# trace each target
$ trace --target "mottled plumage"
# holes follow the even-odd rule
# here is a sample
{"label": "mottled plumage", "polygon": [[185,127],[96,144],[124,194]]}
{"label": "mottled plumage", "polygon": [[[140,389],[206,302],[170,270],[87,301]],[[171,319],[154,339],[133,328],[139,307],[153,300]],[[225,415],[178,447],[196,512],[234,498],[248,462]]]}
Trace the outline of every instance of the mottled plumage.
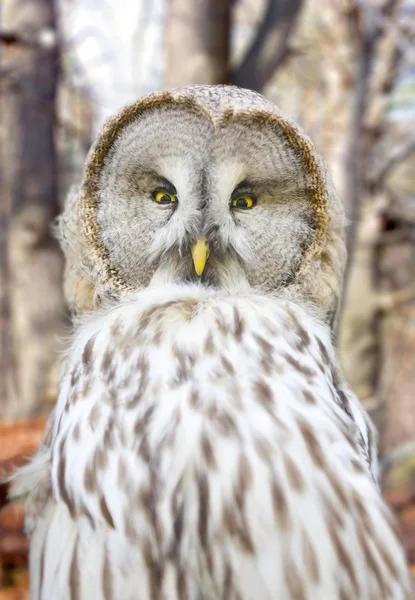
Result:
{"label": "mottled plumage", "polygon": [[[341,376],[330,333],[343,268],[342,212],[332,192],[324,164],[305,135],[259,95],[235,88],[198,86],[152,96],[127,109],[107,125],[89,157],[81,191],[72,195],[59,227],[67,259],[66,292],[77,319],[70,348],[62,363],[59,399],[39,453],[17,478],[15,493],[29,493],[27,526],[31,539],[31,600],[202,600],[404,600],[409,598],[409,581],[403,552],[377,487],[376,439],[369,419]],[[200,279],[195,275],[191,253],[198,238],[211,250]],[[233,209],[232,200],[240,194],[254,198],[251,209]],[[157,207],[154,194],[162,186],[175,199]]]}

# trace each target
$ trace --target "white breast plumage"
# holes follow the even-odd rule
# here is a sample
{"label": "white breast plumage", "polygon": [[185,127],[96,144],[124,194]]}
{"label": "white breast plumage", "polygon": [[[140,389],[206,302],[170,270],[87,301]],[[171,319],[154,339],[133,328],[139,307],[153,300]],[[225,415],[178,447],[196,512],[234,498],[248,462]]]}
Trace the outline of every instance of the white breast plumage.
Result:
{"label": "white breast plumage", "polygon": [[32,600],[73,599],[259,599],[311,600],[316,599],[403,600],[409,594],[405,559],[390,522],[390,516],[377,491],[370,447],[374,443],[368,420],[355,398],[338,379],[329,330],[293,303],[252,295],[237,298],[198,287],[173,286],[144,292],[85,320],[79,327],[63,367],[62,384],[49,438],[31,466],[20,475],[20,487],[30,487]]}

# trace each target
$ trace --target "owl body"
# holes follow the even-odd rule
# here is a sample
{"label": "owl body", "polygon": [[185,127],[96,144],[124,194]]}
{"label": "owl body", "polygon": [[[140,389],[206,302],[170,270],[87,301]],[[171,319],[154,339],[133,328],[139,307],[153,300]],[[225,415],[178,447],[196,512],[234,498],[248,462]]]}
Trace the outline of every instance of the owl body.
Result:
{"label": "owl body", "polygon": [[376,442],[370,420],[343,380],[331,339],[344,264],[343,213],[332,188],[325,165],[304,133],[259,94],[226,86],[192,86],[154,94],[128,107],[107,123],[87,159],[82,187],[71,194],[57,228],[66,257],[65,292],[75,319],[74,335],[62,366],[59,398],[37,457],[17,475],[16,494],[28,493],[26,525],[31,538],[30,571],[32,600],[176,600],[347,600],[404,600],[410,596],[404,555],[377,487]]}
{"label": "owl body", "polygon": [[[176,286],[147,291],[82,323],[63,366],[61,389],[45,462],[39,463],[45,479],[51,478],[49,499],[37,501],[31,552],[32,598],[214,599],[333,598],[405,599],[405,562],[374,480],[375,463],[370,451],[371,428],[355,399],[337,380],[329,329],[295,304],[254,295],[235,297],[194,286]],[[45,489],[42,477],[37,489]]]}

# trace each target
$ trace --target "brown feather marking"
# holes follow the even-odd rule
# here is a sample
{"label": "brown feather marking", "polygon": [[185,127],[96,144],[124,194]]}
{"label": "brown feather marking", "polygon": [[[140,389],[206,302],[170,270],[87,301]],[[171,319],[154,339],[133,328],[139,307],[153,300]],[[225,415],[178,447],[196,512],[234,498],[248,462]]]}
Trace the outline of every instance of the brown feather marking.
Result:
{"label": "brown feather marking", "polygon": [[71,387],[75,387],[78,382],[80,378],[81,372],[79,365],[78,365],[76,366],[75,366],[71,373],[71,378],[70,383]]}
{"label": "brown feather marking", "polygon": [[126,537],[133,541],[134,543],[138,542],[139,537],[132,518],[131,510],[130,506],[127,506],[124,511],[124,529]]}
{"label": "brown feather marking", "polygon": [[339,529],[344,528],[344,518],[339,506],[337,502],[333,503],[333,499],[328,497],[325,490],[321,488],[319,490],[320,498],[325,507],[326,511],[327,511],[328,519],[333,519]]}
{"label": "brown feather marking", "polygon": [[125,488],[127,479],[127,465],[125,460],[123,456],[121,456],[118,462],[117,477],[117,484],[119,488]]}
{"label": "brown feather marking", "polygon": [[82,362],[84,366],[85,370],[85,372],[90,372],[92,364],[91,363],[91,359],[93,354],[94,346],[97,334],[95,334],[86,342],[82,355]]}
{"label": "brown feather marking", "polygon": [[261,351],[261,359],[260,357],[261,368],[264,373],[269,376],[272,372],[274,364],[273,349],[273,345],[260,335],[256,334],[253,336]]}
{"label": "brown feather marking", "polygon": [[96,480],[94,472],[91,464],[89,462],[85,467],[83,480],[85,489],[89,492],[95,492],[96,490]]}
{"label": "brown feather marking", "polygon": [[256,397],[265,410],[269,412],[273,412],[273,394],[271,389],[269,385],[263,380],[258,379],[254,384],[254,393]]}
{"label": "brown feather marking", "polygon": [[333,519],[330,519],[329,524],[329,532],[332,542],[335,551],[340,563],[348,575],[353,587],[356,599],[360,597],[360,588],[359,584],[352,560],[344,544],[341,539],[338,528]]}
{"label": "brown feather marking", "polygon": [[293,460],[288,455],[284,455],[284,463],[289,483],[297,492],[301,492],[304,490],[305,484],[303,477],[299,469]]}
{"label": "brown feather marking", "polygon": [[81,422],[77,421],[72,431],[72,437],[75,442],[79,441],[80,437],[80,423]]}
{"label": "brown feather marking", "polygon": [[315,465],[321,468],[325,468],[325,457],[319,442],[316,437],[314,432],[309,425],[305,420],[301,418],[297,422],[304,440],[306,446],[309,454]]}
{"label": "brown feather marking", "polygon": [[177,596],[178,600],[189,600],[189,597],[186,584],[185,571],[178,565],[176,573],[176,578]]}
{"label": "brown feather marking", "polygon": [[240,440],[240,433],[234,418],[229,412],[221,411],[222,412],[217,411],[213,416],[215,425],[217,426],[221,434],[227,437],[232,436],[236,437]]}
{"label": "brown feather marking", "polygon": [[347,495],[347,492],[342,483],[338,478],[334,471],[327,469],[327,475],[328,479],[338,500],[340,505],[346,510],[350,510],[350,504],[349,499]]}
{"label": "brown feather marking", "polygon": [[92,380],[91,376],[88,376],[84,378],[84,380],[83,385],[81,393],[82,398],[84,398],[89,395],[89,393],[91,390],[92,384]]}
{"label": "brown feather marking", "polygon": [[399,572],[395,563],[392,557],[387,548],[383,545],[381,541],[377,537],[377,548],[380,555],[386,567],[393,578],[397,580],[399,579]]}
{"label": "brown feather marking", "polygon": [[113,600],[114,596],[113,595],[113,587],[112,572],[110,563],[108,555],[108,549],[107,546],[104,550],[104,559],[102,577],[104,600]]}
{"label": "brown feather marking", "polygon": [[307,390],[303,390],[303,396],[305,400],[308,404],[315,405],[317,402],[315,397],[311,392]]}
{"label": "brown feather marking", "polygon": [[306,330],[297,319],[295,316],[295,319],[297,327],[297,334],[305,347],[309,346],[311,342],[311,339],[309,334]]}
{"label": "brown feather marking", "polygon": [[270,487],[272,496],[273,507],[274,511],[274,515],[277,521],[282,529],[287,529],[290,524],[289,511],[289,507],[283,490],[275,478],[272,478]]}
{"label": "brown feather marking", "polygon": [[117,319],[111,324],[110,329],[111,335],[113,336],[114,340],[114,345],[118,345],[118,342],[120,338],[121,330],[121,324],[119,320]]}
{"label": "brown feather marking", "polygon": [[114,529],[115,527],[113,519],[108,507],[105,497],[101,494],[100,502],[100,506],[101,512],[104,518],[110,527]]}
{"label": "brown feather marking", "polygon": [[144,560],[147,568],[150,597],[151,600],[161,600],[161,593],[163,578],[163,573],[164,569],[162,565],[153,555],[153,550],[151,542],[149,538],[145,538],[141,544]]}
{"label": "brown feather marking", "polygon": [[363,465],[357,458],[353,458],[351,461],[351,464],[355,472],[356,471],[358,473],[366,473],[366,470]]}
{"label": "brown feather marking", "polygon": [[351,600],[351,597],[348,591],[342,586],[339,591],[339,600]]}
{"label": "brown feather marking", "polygon": [[104,375],[108,373],[111,367],[114,357],[114,352],[111,348],[107,348],[104,353],[101,363],[101,370]]}
{"label": "brown feather marking", "polygon": [[222,354],[221,359],[222,365],[227,374],[231,376],[235,375],[236,372],[234,367],[230,361],[223,355]]}
{"label": "brown feather marking", "polygon": [[288,589],[290,600],[307,600],[307,596],[306,591],[304,585],[303,579],[297,569],[296,565],[292,562],[286,564],[284,568],[284,575],[286,584]]}
{"label": "brown feather marking", "polygon": [[161,538],[161,530],[162,524],[157,515],[158,499],[158,494],[159,484],[156,470],[150,466],[149,473],[149,480],[148,485],[142,483],[139,490],[139,503],[142,508],[145,511],[147,519],[153,530],[155,540],[160,544]]}
{"label": "brown feather marking", "polygon": [[226,531],[233,537],[237,534],[238,527],[236,519],[234,512],[234,508],[229,506],[230,505],[225,504],[223,511],[223,526]]}
{"label": "brown feather marking", "polygon": [[148,387],[150,380],[149,374],[150,370],[150,366],[148,361],[142,353],[137,360],[136,369],[140,376],[139,384],[136,392],[133,397],[128,403],[128,408],[135,408],[138,403],[140,402]]}
{"label": "brown feather marking", "polygon": [[199,495],[199,505],[198,528],[200,541],[202,548],[206,551],[208,547],[208,524],[210,500],[209,495],[209,490],[207,478],[204,474],[199,474],[197,479]]}
{"label": "brown feather marking", "polygon": [[288,363],[296,370],[303,374],[307,377],[313,377],[316,375],[316,371],[307,366],[300,363],[296,358],[289,354],[290,353],[284,352],[283,356]]}
{"label": "brown feather marking", "polygon": [[239,458],[238,471],[238,493],[243,497],[242,504],[243,506],[245,503],[245,497],[247,492],[252,485],[253,477],[252,468],[250,463],[247,457],[244,453],[241,453]]}
{"label": "brown feather marking", "polygon": [[363,527],[369,536],[375,537],[375,533],[372,521],[365,507],[362,499],[355,493],[354,498],[355,504]]}
{"label": "brown feather marking", "polygon": [[51,447],[54,435],[54,428],[56,420],[56,417],[54,413],[52,413],[46,425],[46,426],[42,443],[43,446],[49,448]]}
{"label": "brown feather marking", "polygon": [[261,336],[257,334],[254,334],[253,336],[257,344],[264,354],[268,355],[272,355],[273,351],[273,346],[268,340]]}
{"label": "brown feather marking", "polygon": [[231,331],[229,323],[228,323],[219,309],[215,309],[215,321],[219,331],[224,337],[228,336]]}
{"label": "brown feather marking", "polygon": [[80,511],[81,515],[85,516],[88,521],[90,528],[95,531],[95,523],[89,510],[85,504],[86,503],[82,503],[80,509]]}
{"label": "brown feather marking", "polygon": [[324,364],[328,366],[329,364],[330,366],[330,358],[327,350],[322,341],[317,336],[317,341],[322,359]]}
{"label": "brown feather marking", "polygon": [[178,554],[182,538],[183,531],[184,515],[184,504],[185,503],[181,502],[174,516],[173,528],[174,534],[174,548],[176,554],[177,552]]}
{"label": "brown feather marking", "polygon": [[79,541],[76,537],[73,553],[70,569],[69,580],[69,584],[70,596],[71,600],[80,600],[81,596],[81,582],[79,565],[78,556],[78,549]]}
{"label": "brown feather marking", "polygon": [[231,598],[232,596],[232,586],[233,580],[232,569],[228,562],[226,562],[225,569],[224,582],[223,587],[222,600],[227,600]]}
{"label": "brown feather marking", "polygon": [[215,469],[217,468],[217,464],[212,444],[205,430],[201,437],[201,441],[202,453],[207,464],[210,468]]}
{"label": "brown feather marking", "polygon": [[210,501],[210,492],[208,484],[208,480],[205,474],[200,473],[197,478],[199,501],[198,528],[199,538],[205,557],[209,573],[213,575],[213,563],[208,540],[209,521]]}
{"label": "brown feather marking", "polygon": [[390,596],[387,596],[387,592],[388,588],[387,584],[385,580],[384,573],[379,564],[373,553],[367,540],[365,532],[358,528],[357,532],[359,544],[362,550],[364,558],[369,569],[373,575],[376,582],[382,591],[381,592],[383,597],[378,600],[385,600]]}
{"label": "brown feather marking", "polygon": [[59,445],[59,449],[58,474],[57,472],[58,485],[61,497],[63,501],[67,506],[73,519],[76,513],[74,503],[73,503],[65,484],[66,460],[65,447],[66,439],[67,438],[63,437]]}
{"label": "brown feather marking", "polygon": [[234,324],[234,333],[236,341],[240,342],[242,339],[243,334],[245,329],[245,322],[238,309],[235,305],[233,308]]}
{"label": "brown feather marking", "polygon": [[393,514],[389,508],[386,504],[382,503],[380,507],[383,516],[388,523],[391,529],[391,531],[395,537],[395,539],[399,542],[400,538],[400,534],[398,529],[397,522]]}
{"label": "brown feather marking", "polygon": [[108,465],[108,456],[106,452],[101,447],[97,447],[94,453],[93,462],[92,460],[93,468],[97,471],[106,469]]}
{"label": "brown feather marking", "polygon": [[196,388],[192,388],[190,392],[189,398],[189,402],[191,406],[195,409],[200,408],[201,402],[199,393]]}
{"label": "brown feather marking", "polygon": [[272,445],[266,437],[258,436],[254,438],[254,445],[259,455],[262,459],[268,466],[272,466],[272,461],[273,449]]}
{"label": "brown feather marking", "polygon": [[[355,494],[354,499],[358,512],[359,519],[361,524],[361,529],[365,535],[371,538],[375,544],[379,554],[393,578],[398,579],[400,575],[397,567],[387,549],[382,543],[373,526],[372,521],[364,505],[362,499]],[[382,505],[383,510],[382,512],[385,517],[387,517],[388,523],[391,527],[391,532],[399,543],[399,539],[396,531],[394,528],[395,524],[391,518],[391,514],[386,506]],[[367,545],[367,550],[372,558],[374,558]],[[377,571],[378,570],[375,566],[373,570]]]}
{"label": "brown feather marking", "polygon": [[213,337],[210,331],[209,334],[207,336],[205,343],[204,350],[206,354],[213,354],[215,350],[214,342],[213,341]]}
{"label": "brown feather marking", "polygon": [[234,506],[224,505],[222,519],[224,529],[228,532],[231,537],[238,539],[239,542],[244,551],[248,553],[253,554],[255,551],[254,547],[247,524],[244,519],[242,513],[239,514],[239,520]]}
{"label": "brown feather marking", "polygon": [[317,584],[320,580],[320,575],[319,564],[315,549],[307,534],[303,530],[302,541],[303,558],[306,571],[311,578],[312,581]]}
{"label": "brown feather marking", "polygon": [[194,365],[196,361],[196,357],[192,353],[187,353],[176,344],[175,344],[173,348],[173,356],[175,356],[177,363],[177,369],[175,377],[171,385],[173,386],[177,386],[181,385],[186,382],[190,378],[192,371]]}
{"label": "brown feather marking", "polygon": [[44,584],[45,574],[45,560],[46,548],[47,536],[46,536],[43,541],[40,558],[40,564],[39,568],[40,572],[39,585],[39,598],[42,598],[43,582]]}

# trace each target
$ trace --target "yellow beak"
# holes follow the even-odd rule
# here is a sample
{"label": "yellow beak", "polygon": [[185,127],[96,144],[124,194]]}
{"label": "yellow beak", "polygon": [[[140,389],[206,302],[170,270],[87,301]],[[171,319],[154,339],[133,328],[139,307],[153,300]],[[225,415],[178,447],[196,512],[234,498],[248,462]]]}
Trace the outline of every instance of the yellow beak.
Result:
{"label": "yellow beak", "polygon": [[191,249],[192,256],[195,269],[197,275],[201,276],[204,270],[206,262],[209,256],[209,247],[206,238],[199,238],[192,244]]}

